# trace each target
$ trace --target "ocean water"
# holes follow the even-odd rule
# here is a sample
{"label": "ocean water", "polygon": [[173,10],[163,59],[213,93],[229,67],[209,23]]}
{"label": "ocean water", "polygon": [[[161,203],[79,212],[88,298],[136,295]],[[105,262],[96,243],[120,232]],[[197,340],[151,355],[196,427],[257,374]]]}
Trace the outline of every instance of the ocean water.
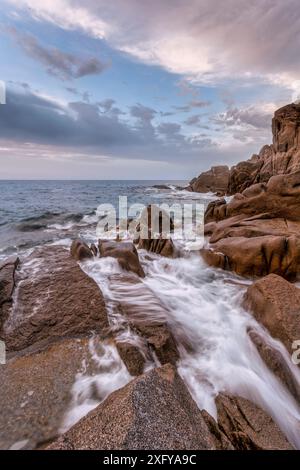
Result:
{"label": "ocean water", "polygon": [[[247,334],[249,328],[256,330],[270,344],[281,351],[296,381],[300,384],[300,370],[292,364],[287,352],[282,344],[270,337],[269,333],[247,312],[242,307],[242,298],[247,286],[251,281],[223,271],[207,267],[197,252],[183,246],[180,259],[168,259],[155,255],[150,258],[144,250],[139,250],[139,255],[146,277],[137,285],[127,280],[116,260],[111,258],[97,258],[82,262],[81,267],[99,286],[105,298],[110,322],[119,332],[119,340],[125,340],[135,344],[144,355],[144,344],[127,323],[116,311],[118,303],[124,303],[135,309],[144,320],[161,321],[163,315],[174,335],[180,352],[178,370],[200,409],[205,409],[217,419],[215,397],[221,392],[242,396],[256,403],[271,416],[295,447],[300,449],[300,411],[299,406],[286,388],[265,365]],[[96,242],[96,210],[99,204],[106,203],[117,205],[119,196],[128,196],[128,203],[175,203],[197,202],[206,204],[215,197],[211,194],[197,194],[179,190],[177,186],[185,186],[185,181],[45,181],[24,182],[20,181],[1,181],[0,186],[0,259],[12,253],[25,254],[35,246],[48,243],[59,243],[69,247],[72,239],[79,236],[90,242]],[[99,368],[99,373],[91,378],[83,372],[77,376],[72,389],[72,398],[68,409],[62,420],[62,431],[67,429],[114,391],[132,379],[112,344],[103,344],[102,353],[96,352],[92,339],[90,343],[91,354]],[[157,357],[146,357],[146,370],[158,366]],[[95,399],[95,386],[98,391],[99,399]],[[164,189],[155,186],[164,185]]]}

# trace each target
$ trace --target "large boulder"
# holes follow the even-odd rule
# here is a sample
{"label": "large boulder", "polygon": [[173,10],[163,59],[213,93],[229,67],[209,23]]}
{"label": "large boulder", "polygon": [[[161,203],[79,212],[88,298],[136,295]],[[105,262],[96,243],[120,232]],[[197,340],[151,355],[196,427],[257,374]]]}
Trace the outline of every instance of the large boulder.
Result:
{"label": "large boulder", "polygon": [[[202,413],[190,395],[184,383],[172,366],[166,365],[161,368],[152,370],[144,375],[137,378],[121,389],[111,394],[104,402],[82,419],[66,433],[47,448],[53,450],[57,449],[120,450],[160,450],[167,449],[202,450],[216,449],[215,438],[211,434]],[[224,448],[233,449],[224,436]]]}
{"label": "large boulder", "polygon": [[293,103],[283,107],[277,110],[272,121],[273,141],[275,151],[280,152],[286,152],[291,149],[300,147],[300,104]]}
{"label": "large boulder", "polygon": [[222,195],[226,194],[229,178],[229,170],[228,166],[224,165],[214,166],[209,170],[200,174],[198,177],[191,180],[186,190],[202,193],[212,192],[218,195]]}
{"label": "large boulder", "polygon": [[291,354],[293,353],[293,342],[300,339],[300,289],[296,287],[279,276],[271,274],[249,286],[245,295],[244,303],[245,307],[251,311],[257,320],[267,328],[273,337],[280,340]]}
{"label": "large boulder", "polygon": [[1,330],[1,339],[4,339],[8,351],[19,351],[26,348],[47,344],[64,337],[70,337],[81,334],[86,334],[92,331],[104,333],[108,327],[107,312],[102,294],[97,284],[83,272],[76,261],[69,255],[68,250],[58,246],[50,246],[36,249],[30,256],[22,261],[18,276],[18,281],[9,315]]}
{"label": "large boulder", "polygon": [[271,418],[262,410],[251,402],[241,397],[234,397],[220,394],[216,400],[218,415],[218,424],[221,431],[225,434],[236,450],[291,450],[293,448],[281,431]]}
{"label": "large boulder", "polygon": [[112,257],[117,259],[120,265],[124,270],[132,272],[136,274],[140,277],[144,277],[145,275],[144,271],[140,263],[138,254],[136,248],[132,242],[118,242],[110,240],[99,240],[98,246],[99,252],[100,257]]}

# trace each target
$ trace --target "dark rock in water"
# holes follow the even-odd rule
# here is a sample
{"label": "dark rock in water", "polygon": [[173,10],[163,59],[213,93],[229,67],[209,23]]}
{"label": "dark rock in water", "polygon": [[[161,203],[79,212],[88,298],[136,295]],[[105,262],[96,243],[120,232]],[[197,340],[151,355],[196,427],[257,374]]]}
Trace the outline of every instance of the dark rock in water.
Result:
{"label": "dark rock in water", "polygon": [[280,340],[291,354],[293,353],[293,342],[300,339],[300,289],[299,289],[279,276],[271,274],[249,286],[245,295],[244,302],[244,306],[250,310],[258,321],[266,327],[273,337]]}
{"label": "dark rock in water", "polygon": [[173,239],[140,239],[138,244],[138,248],[140,249],[144,249],[150,252],[158,254],[165,257],[172,258],[176,257],[177,253],[177,251],[172,240]]}
{"label": "dark rock in water", "polygon": [[171,188],[167,185],[159,184],[156,185],[153,185],[152,187],[157,189],[168,190]]}
{"label": "dark rock in water", "polygon": [[234,397],[220,394],[216,400],[218,415],[218,424],[221,431],[225,434],[236,450],[291,450],[293,448],[281,431],[271,418],[261,409],[249,401],[240,397]]}
{"label": "dark rock in water", "polygon": [[224,165],[214,166],[209,170],[200,174],[198,177],[191,180],[188,187],[185,189],[195,192],[204,193],[211,192],[216,193],[220,196],[226,194],[227,190],[228,183],[229,177],[229,170],[228,166]]}
{"label": "dark rock in water", "polygon": [[132,242],[119,242],[108,240],[99,240],[99,251],[100,257],[112,257],[117,259],[121,267],[127,271],[131,271],[141,277],[145,277],[145,274],[139,260],[139,257],[136,248]]}
{"label": "dark rock in water", "polygon": [[77,373],[82,372],[82,365],[85,360],[86,372],[92,374],[97,372],[97,365],[93,360],[88,345],[88,339],[69,339],[58,342],[41,352],[11,359],[4,365],[0,366],[1,400],[0,425],[0,449],[18,448],[33,449],[46,445],[58,436],[64,414],[68,408],[71,398],[71,388],[75,380]]}
{"label": "dark rock in water", "polygon": [[86,334],[91,331],[104,332],[108,326],[107,314],[102,294],[97,284],[83,272],[75,260],[70,257],[68,251],[58,246],[51,246],[37,249],[27,258],[21,264],[20,276],[14,298],[9,317],[2,327],[2,336],[6,343],[7,351],[19,351],[39,343],[46,344],[64,337],[69,337],[80,334]]}
{"label": "dark rock in water", "polygon": [[284,357],[281,351],[273,346],[266,342],[265,338],[260,335],[256,330],[251,329],[248,333],[251,339],[255,345],[261,357],[270,370],[274,373],[277,378],[283,383],[298,402],[300,403],[300,385],[295,376],[292,372],[292,368],[297,366],[292,363],[290,357]]}
{"label": "dark rock in water", "polygon": [[74,240],[72,243],[70,251],[72,256],[75,260],[80,261],[87,258],[92,258],[94,253],[93,252],[92,248],[89,248],[89,247],[86,243],[81,240]]}
{"label": "dark rock in water", "polygon": [[118,351],[121,358],[125,364],[129,373],[133,376],[137,376],[142,374],[144,370],[145,363],[145,359],[139,348],[134,345],[124,341],[120,342],[116,341],[116,346]]}
{"label": "dark rock in water", "polygon": [[[135,450],[139,449],[156,450],[170,449],[175,450],[184,449],[189,450],[216,449],[215,437],[211,436],[209,429],[201,412],[191,397],[184,383],[172,366],[168,365],[161,368],[153,370],[137,378],[121,389],[113,393],[100,405],[81,420],[66,433],[48,447],[48,449],[72,449]],[[228,443],[226,448],[231,448]]]}
{"label": "dark rock in water", "polygon": [[200,251],[204,258],[210,265],[232,270],[241,275],[252,276],[262,276],[272,273],[277,274],[291,281],[296,280],[300,272],[300,172],[287,175],[273,176],[267,184],[256,184],[247,189],[241,194],[236,194],[230,202],[218,201],[209,205],[205,214],[205,233],[210,236],[210,246]]}
{"label": "dark rock in water", "polygon": [[15,273],[17,268],[19,264],[19,258],[12,256],[0,264],[0,326],[6,318],[12,299],[13,292],[15,287]]}

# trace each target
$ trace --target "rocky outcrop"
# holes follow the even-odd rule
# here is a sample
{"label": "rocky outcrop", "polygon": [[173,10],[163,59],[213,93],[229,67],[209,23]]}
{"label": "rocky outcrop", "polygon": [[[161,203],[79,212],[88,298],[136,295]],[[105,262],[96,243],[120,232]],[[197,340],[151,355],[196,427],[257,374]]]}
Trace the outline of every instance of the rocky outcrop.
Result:
{"label": "rocky outcrop", "polygon": [[201,250],[202,255],[209,265],[231,270],[241,275],[248,276],[262,276],[272,273],[282,276],[289,280],[295,280],[300,271],[300,171],[289,175],[273,176],[267,184],[256,184],[245,190],[242,194],[236,194],[228,204],[225,200],[214,201],[207,207],[205,218],[206,223],[205,233],[209,238],[210,245]]}
{"label": "rocky outcrop", "polygon": [[132,242],[119,242],[108,240],[99,240],[98,246],[99,252],[100,257],[112,257],[117,259],[122,269],[132,272],[136,274],[140,277],[145,277],[145,274],[139,260],[139,257],[136,248]]}
{"label": "rocky outcrop", "polygon": [[[175,450],[182,449],[189,450],[194,449],[201,450],[216,449],[215,440],[209,429],[201,412],[191,397],[184,383],[172,366],[167,365],[159,369],[155,369],[136,379],[123,388],[113,393],[100,405],[81,420],[65,434],[47,448],[50,449],[70,449],[135,450],[140,449],[157,450],[170,449]],[[231,445],[224,436],[224,448],[231,449]]]}
{"label": "rocky outcrop", "polygon": [[6,318],[9,310],[12,299],[13,292],[15,287],[15,276],[16,270],[19,264],[19,258],[13,256],[4,261],[0,265],[0,327]]}
{"label": "rocky outcrop", "polygon": [[228,166],[224,165],[214,166],[209,170],[200,174],[198,177],[190,181],[189,185],[186,189],[194,192],[205,193],[210,192],[215,193],[219,196],[226,194],[229,180],[229,170]]}
{"label": "rocky outcrop", "polygon": [[[116,313],[122,316],[125,329],[129,327],[141,339],[146,356],[153,359],[153,352],[161,364],[171,363],[175,365],[179,358],[179,354],[174,336],[169,326],[167,321],[169,314],[165,308],[154,295],[149,288],[145,285],[136,277],[128,275],[112,275],[110,278],[110,288],[116,300]],[[117,346],[121,354],[122,359],[127,367],[129,372],[135,375],[140,371],[145,362],[145,358],[141,357],[141,353],[137,351],[134,345],[121,346],[117,341]],[[135,300],[139,297],[144,300],[140,302]],[[134,292],[133,298],[130,294]],[[123,295],[125,291],[127,295]]]}
{"label": "rocky outcrop", "polygon": [[89,247],[86,243],[81,240],[74,240],[72,243],[70,251],[71,255],[75,260],[80,261],[84,259],[91,258],[92,258],[94,254],[93,249]]}
{"label": "rocky outcrop", "polygon": [[138,249],[144,249],[150,252],[166,257],[173,258],[177,256],[177,251],[171,238],[171,234],[174,230],[174,223],[171,215],[164,210],[155,205],[149,205],[142,213],[138,224],[137,225],[136,230],[137,234],[134,241],[138,244]]}
{"label": "rocky outcrop", "polygon": [[240,397],[234,397],[221,394],[217,397],[216,402],[218,414],[218,424],[221,431],[225,434],[236,450],[289,450],[293,449],[279,428],[265,412],[251,402]]}
{"label": "rocky outcrop", "polygon": [[104,333],[108,327],[107,314],[102,294],[97,284],[83,272],[75,260],[70,257],[68,251],[58,245],[37,249],[26,259],[22,260],[17,287],[14,293],[14,298],[9,317],[4,324],[1,333],[1,338],[5,340],[7,351],[18,351],[35,346],[48,344],[61,338],[83,334],[87,334],[93,331]]}
{"label": "rocky outcrop", "polygon": [[267,328],[273,337],[280,340],[285,346],[288,351],[292,354],[293,350],[292,346],[293,342],[300,339],[300,289],[278,276],[271,274],[257,281],[248,287],[245,297],[244,302],[245,307],[249,309],[254,315],[257,320]]}
{"label": "rocky outcrop", "polygon": [[287,152],[291,149],[300,148],[300,104],[295,104],[295,103],[283,107],[277,110],[275,113],[272,123],[273,140],[274,148],[276,152]]}

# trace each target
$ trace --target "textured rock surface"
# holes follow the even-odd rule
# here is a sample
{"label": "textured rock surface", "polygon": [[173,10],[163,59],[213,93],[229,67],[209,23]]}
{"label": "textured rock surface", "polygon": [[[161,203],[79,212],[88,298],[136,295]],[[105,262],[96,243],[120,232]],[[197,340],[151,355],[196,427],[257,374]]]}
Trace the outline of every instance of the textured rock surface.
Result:
{"label": "textured rock surface", "polygon": [[214,166],[209,170],[200,174],[198,177],[191,180],[187,189],[194,192],[198,192],[202,193],[211,192],[219,194],[217,195],[222,195],[226,194],[229,178],[229,170],[228,166],[221,165],[219,166]]}
{"label": "textured rock surface", "polygon": [[22,262],[17,285],[14,295],[14,300],[9,317],[2,327],[2,336],[5,340],[8,351],[18,351],[31,346],[41,344],[46,344],[61,338],[97,331],[103,333],[108,326],[107,314],[102,294],[97,284],[83,272],[77,263],[70,256],[67,250],[61,247],[52,246],[37,249],[26,259]]}
{"label": "textured rock surface", "polygon": [[271,418],[262,410],[251,402],[240,397],[233,397],[221,394],[217,397],[216,402],[218,414],[218,424],[220,429],[228,438],[236,450],[288,450],[293,448],[289,443],[281,431]]}
{"label": "textured rock surface", "polygon": [[7,449],[18,443],[22,448],[33,449],[57,437],[59,428],[62,422],[63,416],[69,404],[71,396],[71,388],[75,380],[76,374],[81,371],[83,360],[85,360],[86,370],[92,374],[96,369],[96,365],[93,361],[89,352],[88,339],[73,339],[61,341],[51,346],[47,350],[34,354],[14,358],[8,361],[6,365],[0,365],[0,391],[1,395],[0,416],[0,449]]}
{"label": "textured rock surface", "polygon": [[107,240],[99,240],[99,253],[100,257],[112,257],[117,259],[121,267],[125,270],[130,271],[136,274],[141,277],[145,277],[145,274],[139,260],[139,257],[136,248],[132,242],[119,242]]}
{"label": "textured rock surface", "polygon": [[121,358],[125,364],[129,373],[133,376],[137,376],[142,374],[144,370],[145,362],[145,358],[138,347],[133,344],[124,341],[119,343],[117,340],[116,345],[117,349]]}
{"label": "textured rock surface", "polygon": [[278,276],[274,275],[269,275],[264,278],[257,281],[253,284],[249,286],[245,295],[244,304],[254,315],[256,319],[268,329],[273,337],[279,339],[286,347],[291,354],[293,351],[292,345],[295,340],[299,340],[300,336],[300,289]]}
{"label": "textured rock surface", "polygon": [[[153,370],[131,382],[126,386],[110,395],[104,402],[80,421],[64,435],[48,447],[48,449],[128,449],[132,450],[137,449],[161,450],[166,449],[217,449],[214,438],[211,434],[202,413],[194,402],[182,380],[172,366],[167,365],[161,368]],[[230,448],[230,444],[226,442],[226,448]]]}

